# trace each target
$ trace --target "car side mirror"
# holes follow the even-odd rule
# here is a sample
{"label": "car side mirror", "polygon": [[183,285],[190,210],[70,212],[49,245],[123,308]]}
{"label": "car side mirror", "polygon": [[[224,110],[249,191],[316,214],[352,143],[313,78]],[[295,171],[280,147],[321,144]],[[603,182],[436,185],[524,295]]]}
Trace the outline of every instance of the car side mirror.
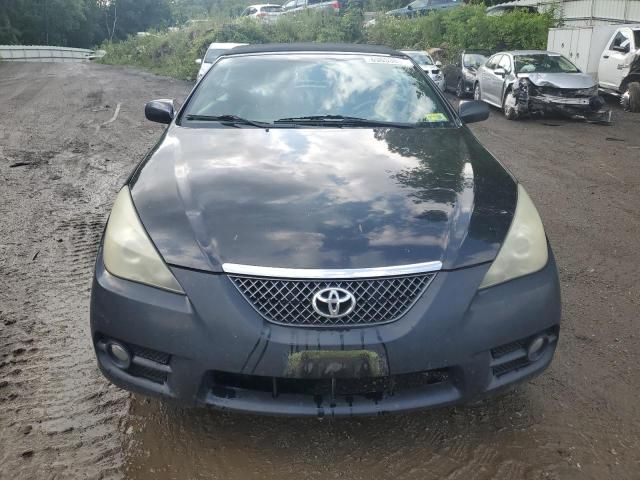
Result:
{"label": "car side mirror", "polygon": [[195,60],[195,62],[197,65],[201,65],[202,63],[202,59],[199,58]]}
{"label": "car side mirror", "polygon": [[435,64],[438,67],[442,67],[442,62],[440,61],[436,61]]}
{"label": "car side mirror", "polygon": [[173,100],[169,99],[160,99],[148,102],[145,106],[145,115],[148,120],[159,123],[170,124],[176,113]]}
{"label": "car side mirror", "polygon": [[490,113],[488,105],[484,102],[479,100],[471,100],[469,101],[462,101],[459,105],[458,111],[460,119],[466,124],[487,120]]}
{"label": "car side mirror", "polygon": [[407,5],[407,10],[411,10],[414,8],[410,5]]}
{"label": "car side mirror", "polygon": [[495,74],[499,76],[504,77],[506,74],[506,70],[503,68],[496,68],[494,71]]}
{"label": "car side mirror", "polygon": [[616,51],[623,53],[628,53],[629,51],[629,47],[627,46],[615,46],[614,45],[613,50]]}

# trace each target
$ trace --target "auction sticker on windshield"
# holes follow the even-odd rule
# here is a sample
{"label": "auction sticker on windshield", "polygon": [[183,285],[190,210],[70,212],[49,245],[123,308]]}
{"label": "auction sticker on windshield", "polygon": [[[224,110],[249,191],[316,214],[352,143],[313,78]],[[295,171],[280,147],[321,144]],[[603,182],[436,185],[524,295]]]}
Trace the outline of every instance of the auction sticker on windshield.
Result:
{"label": "auction sticker on windshield", "polygon": [[411,67],[412,64],[410,60],[406,59],[391,57],[373,56],[368,57],[364,57],[364,61],[367,63],[390,64],[395,65],[399,65]]}

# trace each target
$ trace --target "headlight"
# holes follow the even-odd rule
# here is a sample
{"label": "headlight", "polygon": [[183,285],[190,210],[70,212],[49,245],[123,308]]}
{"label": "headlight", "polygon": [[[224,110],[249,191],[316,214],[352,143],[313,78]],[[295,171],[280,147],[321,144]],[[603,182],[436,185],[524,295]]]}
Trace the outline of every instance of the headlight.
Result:
{"label": "headlight", "polygon": [[485,288],[541,270],[547,264],[548,258],[547,242],[541,219],[533,203],[523,187],[518,184],[518,195],[516,208],[512,223],[502,246],[496,258],[481,283],[480,288]]}
{"label": "headlight", "polygon": [[103,253],[105,268],[112,274],[118,277],[179,293],[185,293],[162,259],[152,243],[138,217],[131,198],[129,189],[126,185],[120,190],[114,203],[105,233]]}

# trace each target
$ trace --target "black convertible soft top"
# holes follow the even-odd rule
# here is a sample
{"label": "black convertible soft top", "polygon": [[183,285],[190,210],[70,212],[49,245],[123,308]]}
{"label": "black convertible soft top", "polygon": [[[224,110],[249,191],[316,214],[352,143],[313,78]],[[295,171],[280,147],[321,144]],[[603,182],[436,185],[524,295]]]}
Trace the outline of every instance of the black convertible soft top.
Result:
{"label": "black convertible soft top", "polygon": [[356,44],[320,43],[286,43],[284,44],[259,44],[236,47],[232,49],[226,50],[222,56],[228,56],[242,54],[282,52],[311,52],[315,51],[328,52],[341,52],[358,53],[381,54],[406,57],[406,55],[390,48],[376,45]]}

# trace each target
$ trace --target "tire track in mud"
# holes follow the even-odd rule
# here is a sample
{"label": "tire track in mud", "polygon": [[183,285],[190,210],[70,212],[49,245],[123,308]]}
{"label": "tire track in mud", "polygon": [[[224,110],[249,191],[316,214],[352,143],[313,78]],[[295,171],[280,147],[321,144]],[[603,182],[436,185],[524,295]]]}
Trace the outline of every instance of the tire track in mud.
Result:
{"label": "tire track in mud", "polygon": [[[122,478],[123,455],[121,425],[129,407],[129,395],[106,382],[97,369],[89,335],[88,314],[91,277],[98,242],[115,192],[135,163],[162,130],[145,123],[140,99],[170,82],[151,75],[132,73],[140,90],[126,91],[115,78],[124,73],[99,66],[82,64],[0,64],[0,103],[8,115],[0,117],[0,216],[0,478]],[[115,100],[123,100],[122,113],[95,136],[93,127],[113,118]],[[180,85],[178,93],[183,94],[187,87]],[[151,130],[157,135],[143,135]]]}

